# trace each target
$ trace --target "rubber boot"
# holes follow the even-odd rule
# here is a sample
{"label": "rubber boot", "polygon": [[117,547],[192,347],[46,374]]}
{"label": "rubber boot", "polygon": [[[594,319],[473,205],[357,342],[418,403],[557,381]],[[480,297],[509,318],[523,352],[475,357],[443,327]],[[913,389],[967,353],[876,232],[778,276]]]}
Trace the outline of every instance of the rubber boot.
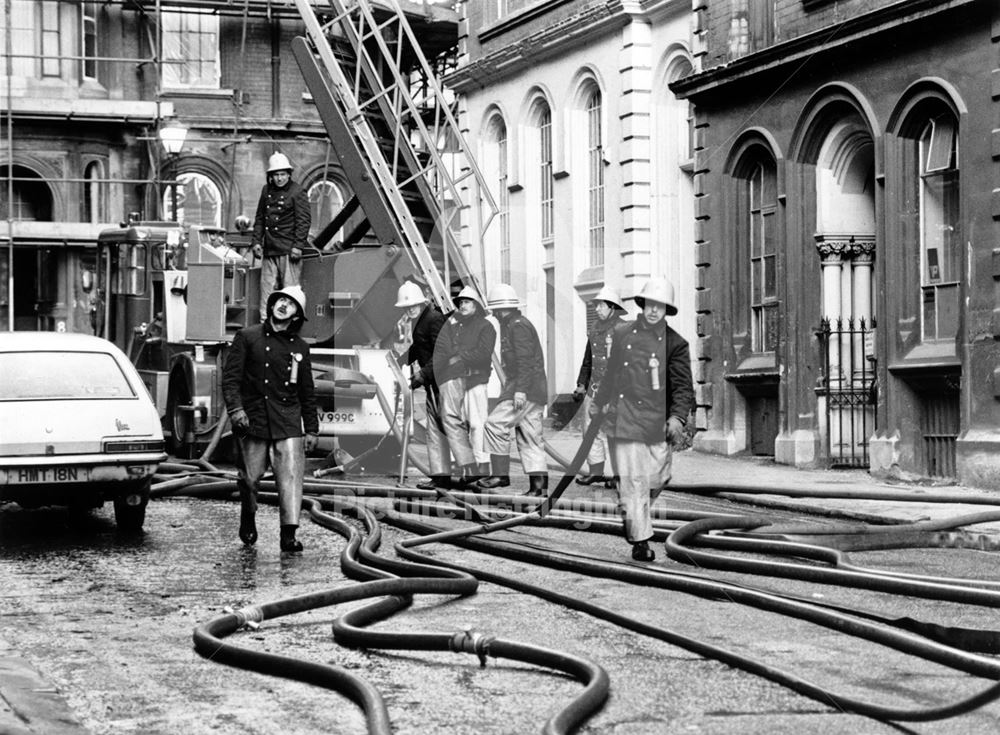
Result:
{"label": "rubber boot", "polygon": [[475,462],[462,465],[461,475],[457,483],[457,487],[474,491],[476,490],[478,481],[484,477],[479,472],[479,467]]}
{"label": "rubber boot", "polygon": [[287,524],[280,527],[280,549],[284,552],[300,552],[304,549],[302,543],[296,539],[297,525]]}
{"label": "rubber boot", "polygon": [[426,480],[417,484],[415,488],[424,490],[445,489],[449,489],[452,485],[451,479],[449,475],[432,475]]}
{"label": "rubber boot", "polygon": [[651,562],[655,560],[655,553],[649,546],[647,541],[641,541],[632,544],[632,559],[638,561],[647,562]]}
{"label": "rubber boot", "polygon": [[258,535],[255,523],[256,502],[251,490],[244,483],[239,482],[241,501],[241,508],[239,534],[240,540],[247,546],[252,546],[257,542]]}
{"label": "rubber boot", "polygon": [[529,489],[525,496],[542,497],[547,494],[548,484],[548,473],[529,473]]}
{"label": "rubber boot", "polygon": [[255,521],[255,512],[245,506],[241,508],[241,513],[239,533],[240,540],[247,546],[252,546],[256,543],[258,536]]}
{"label": "rubber boot", "polygon": [[494,489],[500,487],[508,487],[510,483],[509,471],[510,465],[510,456],[506,455],[491,455],[491,475],[477,483],[479,488],[484,489]]}
{"label": "rubber boot", "polygon": [[600,462],[596,462],[590,466],[590,473],[576,479],[576,484],[586,486],[605,481],[604,472],[604,461]]}

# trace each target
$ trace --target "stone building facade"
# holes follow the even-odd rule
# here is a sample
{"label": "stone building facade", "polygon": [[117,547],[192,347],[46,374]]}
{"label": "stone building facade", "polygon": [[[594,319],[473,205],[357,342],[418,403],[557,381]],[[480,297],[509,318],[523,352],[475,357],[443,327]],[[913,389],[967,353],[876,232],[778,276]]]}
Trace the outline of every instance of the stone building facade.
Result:
{"label": "stone building facade", "polygon": [[696,439],[699,449],[727,454],[752,451],[797,466],[864,466],[881,475],[952,478],[973,486],[1000,487],[1000,262],[997,248],[1000,213],[1000,5],[990,0],[773,0],[693,1],[698,72],[670,85],[696,109],[694,166],[698,400],[705,430]]}
{"label": "stone building facade", "polygon": [[651,2],[556,0],[536,2],[510,0],[500,3],[462,2],[459,38],[459,67],[445,79],[458,94],[462,124],[500,210],[488,231],[484,252],[468,254],[488,283],[507,281],[517,289],[544,345],[550,393],[572,391],[586,342],[587,324],[593,313],[587,303],[604,284],[617,288],[624,298],[633,295],[651,274],[667,275],[676,286],[680,314],[670,322],[689,339],[695,339],[693,229],[689,105],[671,94],[667,84],[691,73],[690,0],[655,0]]}

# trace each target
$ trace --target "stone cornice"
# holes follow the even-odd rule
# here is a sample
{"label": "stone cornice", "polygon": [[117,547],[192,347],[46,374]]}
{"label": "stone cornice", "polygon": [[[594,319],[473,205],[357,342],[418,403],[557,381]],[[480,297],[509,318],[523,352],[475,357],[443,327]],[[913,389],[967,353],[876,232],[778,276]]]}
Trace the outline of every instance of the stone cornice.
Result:
{"label": "stone cornice", "polygon": [[624,0],[608,0],[585,7],[581,12],[556,24],[544,27],[538,32],[477,59],[446,76],[445,84],[459,93],[465,93],[494,84],[508,76],[519,72],[536,64],[538,60],[562,53],[571,48],[582,45],[597,36],[624,25],[635,15],[635,4]]}
{"label": "stone cornice", "polygon": [[837,48],[880,33],[891,32],[904,22],[909,22],[974,3],[979,0],[898,0],[892,4],[847,20],[834,28],[828,26],[681,79],[668,85],[671,91],[681,99],[691,98],[703,93],[719,90],[727,85],[766,71],[777,69],[793,63],[802,63],[815,54]]}

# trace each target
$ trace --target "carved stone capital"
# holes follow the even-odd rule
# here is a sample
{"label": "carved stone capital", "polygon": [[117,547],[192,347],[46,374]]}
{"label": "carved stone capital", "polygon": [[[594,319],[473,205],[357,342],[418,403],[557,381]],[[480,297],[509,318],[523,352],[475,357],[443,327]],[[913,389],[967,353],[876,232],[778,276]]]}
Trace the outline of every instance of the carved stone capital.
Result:
{"label": "carved stone capital", "polygon": [[821,258],[824,263],[837,263],[841,262],[844,256],[850,254],[851,250],[851,244],[849,240],[829,240],[825,239],[818,242],[816,247]]}
{"label": "carved stone capital", "polygon": [[851,246],[851,254],[855,263],[863,263],[868,264],[873,263],[875,251],[875,242],[873,238],[870,240],[854,240]]}

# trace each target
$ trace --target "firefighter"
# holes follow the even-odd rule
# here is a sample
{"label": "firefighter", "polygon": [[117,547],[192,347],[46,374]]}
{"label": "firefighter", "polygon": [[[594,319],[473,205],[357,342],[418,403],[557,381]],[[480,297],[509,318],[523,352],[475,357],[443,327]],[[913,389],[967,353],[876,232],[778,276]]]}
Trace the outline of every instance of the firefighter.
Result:
{"label": "firefighter", "polygon": [[432,305],[421,287],[412,281],[407,281],[399,287],[395,307],[405,310],[397,328],[405,332],[406,341],[399,347],[409,343],[405,350],[397,349],[399,364],[416,364],[417,368],[408,385],[412,391],[423,386],[426,397],[426,430],[430,477],[428,481],[420,483],[416,487],[423,489],[450,488],[450,451],[442,426],[440,411],[440,393],[434,376],[433,363],[434,346],[446,318],[438,308]]}
{"label": "firefighter", "polygon": [[651,497],[669,481],[672,461],[672,446],[683,443],[685,425],[694,404],[689,348],[687,342],[667,324],[666,317],[676,315],[674,287],[666,278],[650,278],[634,298],[641,311],[634,322],[626,322],[615,329],[607,371],[595,398],[599,417],[605,421],[605,429],[619,481],[619,502],[624,517],[626,538],[632,545],[632,559],[652,562],[656,556],[647,543],[653,535],[650,513]]}
{"label": "firefighter", "polygon": [[[596,409],[593,399],[603,379],[611,349],[613,329],[625,322],[620,316],[626,311],[615,289],[605,286],[593,298],[596,319],[588,335],[588,340],[573,396],[574,400],[582,402],[583,429],[586,433]],[[589,473],[577,479],[577,484],[586,485],[604,481],[611,488],[614,482],[605,476],[604,468],[607,457],[605,434],[602,430],[595,438],[587,457]]]}
{"label": "firefighter", "polygon": [[296,538],[302,500],[305,453],[315,448],[318,440],[319,424],[311,366],[309,345],[297,334],[305,318],[306,298],[300,286],[291,286],[273,292],[268,299],[266,322],[241,329],[235,335],[224,365],[222,384],[223,393],[234,432],[238,436],[241,458],[238,483],[241,499],[241,517],[239,538],[250,547],[257,541],[255,518],[259,485],[270,461],[279,495],[280,549],[286,552],[300,552],[304,546]]}
{"label": "firefighter", "polygon": [[491,476],[477,484],[482,489],[489,490],[510,485],[510,469],[509,442],[510,430],[514,430],[522,467],[529,477],[529,488],[527,495],[542,496],[548,487],[547,463],[542,443],[542,411],[547,399],[547,386],[541,346],[534,326],[519,310],[519,300],[513,287],[507,284],[498,284],[491,288],[488,298],[488,305],[499,322],[501,335],[501,359],[505,377],[505,383],[498,403],[487,420],[485,430],[486,444],[491,456]]}
{"label": "firefighter", "polygon": [[300,284],[301,261],[311,226],[311,211],[307,191],[291,179],[292,166],[288,158],[282,153],[275,153],[269,157],[267,169],[267,182],[262,189],[256,211],[251,242],[254,255],[261,260],[260,293],[260,306],[261,322],[266,319],[270,294],[275,290]]}
{"label": "firefighter", "polygon": [[461,468],[461,476],[455,484],[462,487],[471,486],[489,474],[488,455],[485,449],[484,426],[488,413],[487,385],[492,371],[492,356],[496,340],[496,329],[486,318],[485,307],[476,289],[466,285],[455,297],[456,309],[445,321],[438,336],[433,355],[433,374],[439,388],[442,425],[452,452]]}

